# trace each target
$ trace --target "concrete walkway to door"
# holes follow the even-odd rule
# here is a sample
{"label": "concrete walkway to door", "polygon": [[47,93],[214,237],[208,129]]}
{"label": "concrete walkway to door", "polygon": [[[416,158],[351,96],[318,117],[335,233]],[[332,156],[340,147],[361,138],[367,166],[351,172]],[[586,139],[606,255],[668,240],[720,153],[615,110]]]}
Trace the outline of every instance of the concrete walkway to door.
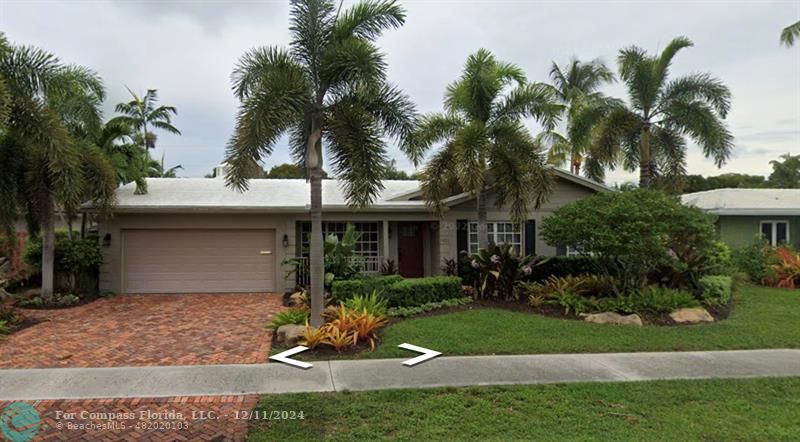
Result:
{"label": "concrete walkway to door", "polygon": [[148,294],[144,295],[123,295],[102,299],[77,307],[53,310],[19,310],[23,315],[38,318],[43,322],[17,332],[0,341],[0,368],[114,367],[127,366],[242,364],[266,363],[271,343],[271,333],[265,328],[274,314],[282,310],[282,296],[274,294]]}
{"label": "concrete walkway to door", "polygon": [[413,367],[402,366],[402,359],[338,361],[316,361],[311,369],[305,370],[278,363],[251,365],[237,365],[119,368],[12,370],[0,370],[0,400],[21,400],[232,395],[278,393],[315,392],[456,386],[582,382],[611,382],[668,379],[740,378],[745,377],[800,377],[800,350],[773,350],[545,355],[440,357]]}

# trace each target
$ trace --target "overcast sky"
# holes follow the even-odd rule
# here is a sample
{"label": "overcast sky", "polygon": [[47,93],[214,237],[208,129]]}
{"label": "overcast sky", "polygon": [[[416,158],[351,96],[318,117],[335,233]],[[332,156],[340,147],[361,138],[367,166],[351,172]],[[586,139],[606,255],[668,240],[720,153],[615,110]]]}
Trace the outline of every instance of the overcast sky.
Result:
{"label": "overcast sky", "polygon": [[[688,172],[712,175],[727,172],[769,174],[769,161],[786,152],[800,153],[800,45],[789,49],[778,44],[780,29],[800,19],[800,1],[765,2],[679,1],[658,2],[546,1],[447,1],[415,0],[403,2],[409,15],[403,28],[389,32],[378,42],[387,55],[390,80],[405,90],[423,112],[440,111],[444,87],[458,76],[467,55],[484,46],[503,60],[521,65],[531,81],[546,81],[551,61],[566,63],[573,55],[581,59],[601,58],[613,67],[619,49],[633,44],[657,52],[675,36],[686,35],[696,45],[676,55],[672,75],[706,71],[722,79],[733,91],[733,105],[728,121],[736,141],[734,156],[721,172],[693,146],[688,155]],[[35,45],[55,53],[64,61],[89,66],[104,78],[107,89],[106,117],[111,117],[115,103],[129,100],[124,86],[140,92],[155,87],[163,103],[178,107],[179,114],[173,123],[184,133],[181,137],[158,132],[159,144],[156,155],[166,154],[166,165],[182,164],[184,176],[203,176],[223,159],[224,147],[232,131],[237,103],[230,90],[230,73],[237,59],[250,47],[288,44],[288,5],[283,2],[249,1],[31,1],[0,0],[0,27],[14,43]],[[266,167],[289,160],[284,144],[279,145]],[[412,172],[413,166],[395,149],[391,149],[401,168]],[[618,84],[605,88],[606,93],[624,98],[624,89]],[[611,172],[609,182],[630,180],[628,173]]]}

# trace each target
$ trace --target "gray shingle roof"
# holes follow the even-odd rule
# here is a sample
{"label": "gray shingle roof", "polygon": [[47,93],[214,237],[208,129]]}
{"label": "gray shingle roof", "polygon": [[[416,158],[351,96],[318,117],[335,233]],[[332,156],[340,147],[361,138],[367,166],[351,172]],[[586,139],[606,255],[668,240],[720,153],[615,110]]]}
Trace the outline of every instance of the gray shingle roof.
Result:
{"label": "gray shingle roof", "polygon": [[718,215],[800,215],[800,189],[741,189],[727,188],[687,194],[683,194],[681,198],[684,204],[691,205]]}

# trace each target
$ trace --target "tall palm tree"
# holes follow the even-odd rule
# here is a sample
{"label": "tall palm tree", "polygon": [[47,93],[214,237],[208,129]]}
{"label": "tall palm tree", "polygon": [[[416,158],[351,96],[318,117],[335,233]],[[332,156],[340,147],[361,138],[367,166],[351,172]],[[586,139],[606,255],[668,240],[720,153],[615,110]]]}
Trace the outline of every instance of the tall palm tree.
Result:
{"label": "tall palm tree", "polygon": [[102,81],[93,71],[80,66],[62,64],[54,55],[34,47],[7,45],[5,50],[0,51],[0,77],[11,100],[8,106],[6,127],[0,131],[0,225],[7,232],[13,231],[13,222],[25,214],[39,225],[43,238],[42,269],[42,296],[47,302],[52,299],[55,234],[55,217],[58,210],[73,214],[82,202],[88,199],[106,213],[113,203],[116,184],[112,168],[96,147],[86,142],[83,136],[100,127],[100,105],[104,96]]}
{"label": "tall palm tree", "polygon": [[233,89],[241,104],[234,133],[228,147],[226,161],[230,167],[227,184],[241,190],[247,189],[252,164],[271,154],[278,139],[287,132],[292,158],[307,169],[310,183],[311,222],[310,257],[312,324],[317,326],[322,322],[324,270],[323,255],[321,174],[324,142],[332,164],[331,169],[339,179],[349,204],[359,206],[370,205],[382,188],[381,180],[389,160],[383,134],[403,137],[413,129],[414,106],[406,96],[386,82],[386,62],[374,42],[385,30],[402,26],[406,13],[394,0],[372,0],[360,2],[341,12],[332,0],[293,0],[291,4],[291,45],[289,49],[274,46],[252,49],[241,58],[233,73]]}
{"label": "tall palm tree", "polygon": [[[135,138],[145,151],[145,158],[142,163],[146,168],[150,162],[149,149],[154,149],[157,137],[149,128],[161,129],[180,136],[181,132],[172,124],[171,117],[178,114],[175,107],[163,105],[157,106],[158,98],[157,90],[150,89],[141,97],[127,88],[132,97],[131,101],[124,103],[120,103],[116,106],[115,111],[124,114],[114,118],[109,122],[114,125],[125,124],[141,133]],[[146,183],[144,179],[137,180],[136,193],[141,194],[147,193]],[[141,175],[147,175],[146,170]]]}
{"label": "tall palm tree", "polygon": [[[616,79],[610,69],[599,59],[584,63],[574,58],[565,68],[553,62],[550,72],[553,93],[561,104],[565,106],[566,126],[566,136],[554,130],[541,132],[536,138],[548,148],[548,162],[558,166],[568,163],[570,172],[579,174],[585,153],[589,144],[589,131],[585,129],[601,118],[614,101],[597,90],[604,84],[612,82]],[[580,126],[575,124],[576,120],[589,126]]]}
{"label": "tall palm tree", "polygon": [[800,20],[783,29],[780,36],[780,42],[788,47],[792,47],[794,44],[796,39],[800,39]]}
{"label": "tall palm tree", "polygon": [[160,161],[151,160],[147,172],[149,177],[170,178],[177,178],[177,171],[183,169],[182,165],[177,165],[169,168],[165,168],[165,155],[163,153]]}
{"label": "tall palm tree", "polygon": [[724,122],[731,105],[731,91],[719,80],[706,73],[696,73],[669,80],[669,70],[673,58],[681,50],[693,45],[689,38],[679,37],[671,41],[659,56],[648,55],[645,50],[634,46],[621,50],[618,59],[620,77],[628,90],[629,104],[616,106],[599,124],[594,144],[586,160],[586,175],[602,180],[605,168],[614,169],[620,162],[626,171],[640,170],[640,187],[651,187],[659,174],[671,177],[685,175],[687,136],[699,144],[705,156],[713,158],[717,166],[721,167],[730,156],[733,146],[733,138]]}
{"label": "tall palm tree", "polygon": [[444,144],[431,158],[425,169],[421,185],[427,202],[439,213],[444,211],[443,199],[452,194],[453,184],[476,195],[479,241],[479,248],[485,248],[488,243],[486,196],[487,188],[492,187],[496,193],[498,204],[510,203],[513,221],[522,222],[526,216],[531,200],[537,207],[548,195],[550,182],[543,152],[521,122],[524,117],[533,117],[550,129],[555,126],[563,109],[557,102],[551,89],[542,83],[528,83],[521,69],[515,65],[499,61],[487,50],[481,49],[468,57],[461,77],[447,87],[444,99],[444,112],[425,115],[407,143],[409,152],[421,153],[438,143]]}

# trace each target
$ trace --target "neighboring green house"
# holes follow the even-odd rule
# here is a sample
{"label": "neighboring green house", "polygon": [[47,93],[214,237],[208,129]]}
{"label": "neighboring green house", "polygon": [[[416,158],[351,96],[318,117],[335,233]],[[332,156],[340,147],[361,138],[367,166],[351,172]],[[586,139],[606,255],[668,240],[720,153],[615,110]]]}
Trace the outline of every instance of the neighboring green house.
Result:
{"label": "neighboring green house", "polygon": [[720,239],[733,248],[739,248],[752,244],[757,235],[761,235],[772,245],[787,243],[800,249],[800,189],[735,189],[722,189],[686,194],[681,197],[684,204],[697,207],[718,216],[717,226]]}

